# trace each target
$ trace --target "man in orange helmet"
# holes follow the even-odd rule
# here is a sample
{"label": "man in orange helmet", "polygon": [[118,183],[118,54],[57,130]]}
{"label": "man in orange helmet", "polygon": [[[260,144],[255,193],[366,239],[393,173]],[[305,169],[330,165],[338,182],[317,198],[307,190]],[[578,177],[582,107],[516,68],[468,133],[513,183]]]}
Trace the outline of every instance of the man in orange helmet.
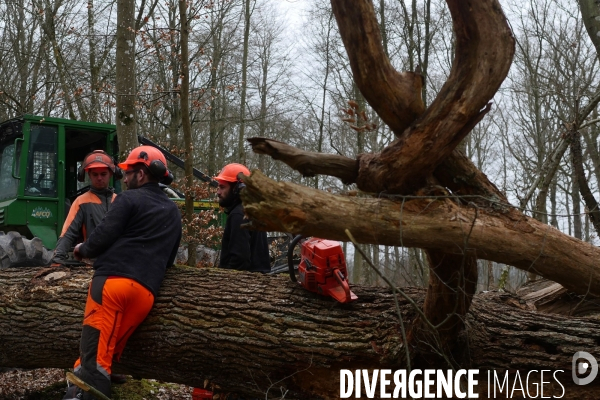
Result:
{"label": "man in orange helmet", "polygon": [[214,179],[218,182],[217,196],[220,206],[224,208],[227,215],[227,219],[222,240],[220,259],[220,268],[224,268],[254,272],[270,272],[270,260],[266,232],[252,231],[240,228],[242,224],[249,222],[245,217],[240,197],[240,192],[244,187],[239,174],[250,175],[250,171],[242,164],[233,163],[225,166]]}
{"label": "man in orange helmet", "polygon": [[79,181],[84,183],[86,172],[90,180],[90,190],[76,198],[70,209],[54,252],[53,262],[62,263],[67,259],[68,253],[78,240],[86,240],[89,235],[104,217],[116,195],[109,186],[110,178],[121,179],[122,173],[111,156],[103,150],[96,150],[86,155],[76,177]]}
{"label": "man in orange helmet", "polygon": [[[140,146],[131,151],[126,161],[118,165],[124,172],[127,190],[117,196],[105,217],[84,243],[76,246],[74,252],[75,258],[96,258],[93,267],[95,271],[88,293],[84,316],[79,359],[75,363],[74,374],[110,398],[111,392],[110,378],[113,356],[118,360],[129,337],[150,312],[167,268],[173,265],[181,237],[181,215],[176,205],[163,193],[158,182],[169,184],[173,178],[167,168],[165,156],[152,146]],[[83,392],[75,386],[71,386],[63,399],[93,399],[88,392]]]}

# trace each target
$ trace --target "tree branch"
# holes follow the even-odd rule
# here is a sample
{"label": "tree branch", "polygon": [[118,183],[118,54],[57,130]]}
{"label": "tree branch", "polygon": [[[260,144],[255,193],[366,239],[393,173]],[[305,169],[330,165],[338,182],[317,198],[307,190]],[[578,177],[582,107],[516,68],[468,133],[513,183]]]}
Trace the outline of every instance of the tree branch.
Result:
{"label": "tree branch", "polygon": [[247,139],[255,153],[268,155],[276,160],[280,160],[299,172],[306,177],[310,177],[320,174],[333,176],[341,179],[343,183],[348,184],[355,182],[358,171],[358,166],[357,161],[343,156],[305,151],[301,150],[282,142],[271,139],[256,137]]}
{"label": "tree branch", "polygon": [[384,51],[379,26],[372,2],[368,0],[357,0],[350,2],[343,0],[331,0],[332,7],[349,59],[354,79],[364,97],[382,119],[392,130],[396,135],[400,135],[415,119],[422,115],[425,109],[421,94],[423,79],[420,74],[412,72],[404,72],[400,73],[394,69]]}
{"label": "tree branch", "polygon": [[347,240],[344,229],[350,230],[358,242],[362,243],[435,249],[451,254],[464,254],[464,238],[470,230],[470,223],[478,216],[469,240],[469,248],[475,249],[478,258],[504,263],[538,274],[561,284],[570,290],[581,294],[590,282],[589,294],[600,297],[600,271],[597,261],[600,257],[600,248],[566,235],[550,226],[523,215],[515,210],[505,211],[490,204],[487,209],[456,205],[448,199],[434,199],[428,198],[408,200],[402,202],[385,199],[340,196],[290,183],[273,181],[255,170],[250,177],[244,177],[246,188],[242,193],[245,211],[257,229],[269,231],[282,231],[343,241]]}

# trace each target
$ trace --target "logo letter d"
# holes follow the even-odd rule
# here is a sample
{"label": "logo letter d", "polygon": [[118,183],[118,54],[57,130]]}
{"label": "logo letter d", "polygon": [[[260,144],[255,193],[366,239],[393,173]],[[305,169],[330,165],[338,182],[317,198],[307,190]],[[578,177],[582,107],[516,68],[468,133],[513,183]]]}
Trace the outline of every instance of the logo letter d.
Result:
{"label": "logo letter d", "polygon": [[[572,377],[575,384],[580,385],[586,385],[592,382],[596,377],[598,373],[598,364],[596,360],[590,353],[583,351],[579,351],[574,354],[572,360]],[[585,378],[579,378],[578,373],[581,374],[585,372],[590,365],[591,367],[591,371],[589,375]],[[577,365],[577,359],[583,358],[588,361],[589,365],[584,365],[581,369],[582,365]]]}

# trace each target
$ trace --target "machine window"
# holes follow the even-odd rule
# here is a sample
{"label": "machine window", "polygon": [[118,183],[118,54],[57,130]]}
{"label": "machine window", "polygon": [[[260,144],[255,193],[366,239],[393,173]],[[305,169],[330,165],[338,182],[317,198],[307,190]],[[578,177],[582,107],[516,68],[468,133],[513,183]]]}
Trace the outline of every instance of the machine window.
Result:
{"label": "machine window", "polygon": [[53,197],[57,196],[57,126],[50,126],[31,124],[30,133],[29,161],[28,166],[26,186],[26,195],[32,196]]}

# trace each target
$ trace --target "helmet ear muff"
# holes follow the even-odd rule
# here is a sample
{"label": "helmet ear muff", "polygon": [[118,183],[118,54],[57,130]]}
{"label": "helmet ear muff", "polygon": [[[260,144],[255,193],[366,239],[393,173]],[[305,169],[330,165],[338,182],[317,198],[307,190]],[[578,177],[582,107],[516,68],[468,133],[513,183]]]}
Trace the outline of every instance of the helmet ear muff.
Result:
{"label": "helmet ear muff", "polygon": [[167,185],[169,185],[173,182],[174,178],[173,173],[172,175],[171,171],[167,171],[167,175],[162,177],[160,181],[160,183]]}
{"label": "helmet ear muff", "polygon": [[152,175],[156,178],[160,180],[162,180],[167,174],[167,168],[163,162],[159,160],[154,160],[148,165],[148,169],[151,174]]}
{"label": "helmet ear muff", "polygon": [[84,182],[85,180],[85,170],[82,165],[78,170],[77,173],[77,180],[80,182]]}
{"label": "helmet ear muff", "polygon": [[120,180],[122,179],[124,175],[122,169],[117,166],[115,161],[115,169],[113,175],[113,179],[116,180]]}
{"label": "helmet ear muff", "polygon": [[167,168],[165,164],[160,160],[153,160],[148,167],[149,173],[155,177],[155,178],[159,179],[159,182],[169,186],[173,182],[174,178],[171,172]]}
{"label": "helmet ear muff", "polygon": [[233,187],[232,193],[233,191],[233,196],[235,197],[239,196],[241,190],[247,186],[243,183],[244,182],[238,180]]}

